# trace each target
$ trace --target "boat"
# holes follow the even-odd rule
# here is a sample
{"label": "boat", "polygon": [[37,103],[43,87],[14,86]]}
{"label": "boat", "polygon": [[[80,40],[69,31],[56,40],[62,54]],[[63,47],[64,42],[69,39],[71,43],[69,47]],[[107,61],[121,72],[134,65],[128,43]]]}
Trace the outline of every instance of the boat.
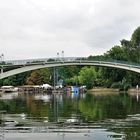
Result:
{"label": "boat", "polygon": [[17,125],[19,123],[17,121],[13,120],[6,120],[5,122],[4,120],[4,125],[7,127],[13,127]]}
{"label": "boat", "polygon": [[18,91],[18,88],[13,86],[2,86],[0,89],[1,92],[6,93],[14,92]]}

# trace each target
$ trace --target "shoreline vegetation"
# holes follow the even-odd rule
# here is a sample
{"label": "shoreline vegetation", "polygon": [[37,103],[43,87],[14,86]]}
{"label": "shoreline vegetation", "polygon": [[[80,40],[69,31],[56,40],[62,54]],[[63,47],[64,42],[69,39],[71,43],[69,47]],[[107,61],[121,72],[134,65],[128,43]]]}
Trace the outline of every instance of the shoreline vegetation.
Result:
{"label": "shoreline vegetation", "polygon": [[115,93],[119,93],[126,92],[132,94],[136,94],[136,93],[140,94],[140,90],[135,89],[137,88],[131,88],[127,90],[129,91],[121,91],[118,89],[110,88],[106,88],[101,87],[97,88],[94,88],[87,91],[90,92],[92,94],[99,94],[97,93],[101,94],[99,93],[108,94],[113,93],[111,94]]}

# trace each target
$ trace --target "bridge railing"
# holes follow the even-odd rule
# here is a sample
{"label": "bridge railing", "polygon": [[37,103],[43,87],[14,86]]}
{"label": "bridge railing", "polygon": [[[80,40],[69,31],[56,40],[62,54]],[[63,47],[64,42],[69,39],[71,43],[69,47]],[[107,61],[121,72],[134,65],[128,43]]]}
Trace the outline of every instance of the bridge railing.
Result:
{"label": "bridge railing", "polygon": [[80,59],[86,59],[83,57],[67,57],[63,58],[65,57],[61,57],[57,58],[59,57],[55,57],[53,58],[46,58],[36,59],[32,59],[18,60],[9,60],[0,62],[0,65],[22,65],[29,64],[38,63],[36,64],[41,63],[56,62],[57,61],[74,61]]}
{"label": "bridge railing", "polygon": [[96,60],[98,59],[93,60],[89,60],[85,57],[61,57],[57,58],[59,57],[55,57],[53,58],[49,58],[33,59],[18,60],[14,60],[4,61],[0,62],[0,66],[3,67],[17,65],[31,65],[35,64],[33,65],[40,64],[45,64],[49,63],[48,64],[52,63],[63,62],[63,63],[66,62],[80,62],[91,63],[89,62],[94,63],[110,64],[120,65],[124,66],[125,65],[132,67],[135,67],[140,68],[140,64],[126,61],[112,60]]}
{"label": "bridge railing", "polygon": [[125,65],[129,66],[128,65],[132,67],[135,67],[140,68],[140,63],[138,63],[127,61],[115,60],[109,59],[103,62],[107,62],[121,65],[123,66]]}

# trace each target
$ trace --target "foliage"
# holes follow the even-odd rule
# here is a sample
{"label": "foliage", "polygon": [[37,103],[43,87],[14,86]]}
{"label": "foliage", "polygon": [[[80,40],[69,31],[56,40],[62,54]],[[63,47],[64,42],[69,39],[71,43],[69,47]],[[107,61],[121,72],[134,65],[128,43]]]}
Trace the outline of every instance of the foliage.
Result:
{"label": "foliage", "polygon": [[51,81],[51,72],[48,68],[44,68],[46,69],[43,69],[32,71],[30,75],[27,79],[26,83],[29,85],[42,85],[44,83],[49,83],[50,85]]}
{"label": "foliage", "polygon": [[95,67],[89,67],[91,68],[85,67],[83,67],[80,72],[79,75],[79,81],[82,85],[86,85],[86,86],[88,89],[93,87],[95,80],[97,76],[97,74],[94,68]]}
{"label": "foliage", "polygon": [[120,82],[114,82],[111,86],[111,88],[119,88],[117,89],[122,88],[122,83]]}
{"label": "foliage", "polygon": [[124,48],[120,46],[115,46],[109,50],[105,55],[108,59],[117,60],[123,61],[127,61],[127,58],[126,53]]}
{"label": "foliage", "polygon": [[128,83],[124,83],[119,81],[120,82],[114,82],[111,86],[112,88],[116,88],[120,90],[121,91],[126,91],[132,86]]}
{"label": "foliage", "polygon": [[30,85],[41,85],[43,80],[43,79],[40,74],[40,71],[38,70],[36,70],[32,72],[30,76],[30,77],[27,78],[27,84]]}
{"label": "foliage", "polygon": [[108,59],[104,56],[106,55],[100,55],[94,56],[90,55],[87,59],[87,60],[100,61]]}
{"label": "foliage", "polygon": [[67,66],[63,67],[59,67],[58,69],[58,73],[59,73],[58,79],[63,79],[64,80],[64,84],[67,85],[74,85],[78,84],[77,78],[76,78],[79,74],[79,72],[81,68],[81,66]]}
{"label": "foliage", "polygon": [[134,32],[132,35],[131,40],[133,47],[137,48],[140,47],[140,27],[138,27]]}
{"label": "foliage", "polygon": [[31,72],[25,72],[23,73],[12,76],[9,77],[4,79],[0,80],[0,84],[1,86],[4,85],[9,85],[15,86],[19,85],[18,86],[27,84],[26,83],[26,79],[30,73]]}

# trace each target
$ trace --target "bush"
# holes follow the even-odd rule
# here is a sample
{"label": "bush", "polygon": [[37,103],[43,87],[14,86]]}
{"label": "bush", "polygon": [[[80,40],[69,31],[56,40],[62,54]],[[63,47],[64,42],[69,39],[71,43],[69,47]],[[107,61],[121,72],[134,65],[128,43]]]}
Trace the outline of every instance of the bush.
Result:
{"label": "bush", "polygon": [[117,88],[121,91],[128,91],[128,89],[132,86],[128,83],[116,82],[112,84],[111,87],[112,88]]}
{"label": "bush", "polygon": [[120,89],[122,87],[122,83],[120,82],[116,82],[112,84],[111,87],[112,88],[116,88]]}

